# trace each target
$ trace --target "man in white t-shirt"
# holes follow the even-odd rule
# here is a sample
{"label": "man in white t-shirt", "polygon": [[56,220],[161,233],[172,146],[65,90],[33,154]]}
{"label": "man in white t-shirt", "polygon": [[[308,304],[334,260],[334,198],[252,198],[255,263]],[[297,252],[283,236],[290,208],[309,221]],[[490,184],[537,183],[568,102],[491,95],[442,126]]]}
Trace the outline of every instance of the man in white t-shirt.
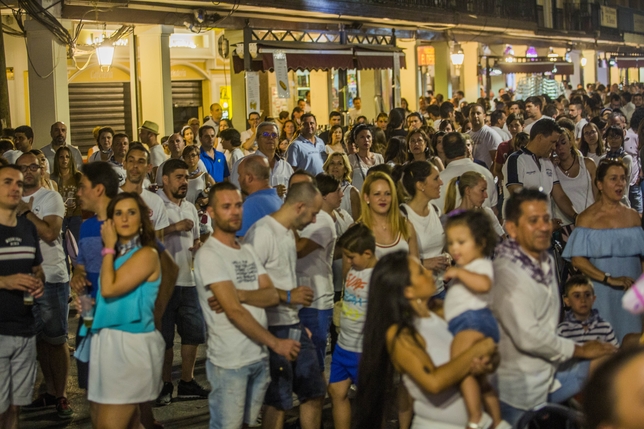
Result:
{"label": "man in white t-shirt", "polygon": [[357,121],[357,118],[363,115],[361,108],[361,101],[360,97],[356,97],[354,98],[353,99],[353,107],[348,110],[348,114],[353,124]]}
{"label": "man in white t-shirt", "polygon": [[126,171],[126,179],[125,183],[121,188],[121,192],[131,192],[139,194],[150,210],[149,215],[155,231],[159,231],[169,226],[168,218],[164,204],[161,198],[153,192],[143,188],[144,180],[150,172],[152,167],[149,161],[150,154],[143,145],[131,145],[127,153],[124,166]]}
{"label": "man in white t-shirt", "polygon": [[[242,212],[242,199],[239,190],[231,183],[223,182],[213,186],[207,211],[214,221],[214,232],[197,253],[195,260],[195,274],[199,298],[208,327],[207,374],[213,390],[209,398],[210,412],[210,427],[220,429],[247,427],[255,424],[270,380],[268,347],[278,356],[289,361],[296,360],[301,346],[297,340],[278,338],[267,330],[268,324],[265,308],[277,305],[280,301],[280,297],[265,269],[250,245],[240,245],[236,238],[237,231],[241,228]],[[218,269],[212,269],[212,261],[219,261]],[[211,304],[217,311],[211,311]]]}
{"label": "man in white t-shirt", "polygon": [[582,134],[582,129],[588,122],[583,116],[583,107],[581,102],[577,102],[569,104],[569,114],[571,118],[575,123],[575,129],[574,134],[577,141],[580,141]]}
{"label": "man in white t-shirt", "polygon": [[161,164],[167,159],[165,152],[162,145],[158,140],[159,132],[159,125],[151,121],[145,121],[139,129],[139,137],[141,142],[148,145],[150,156],[150,163],[152,166],[152,177],[156,177],[156,171]]}
{"label": "man in white t-shirt", "polygon": [[41,176],[43,172],[36,156],[26,152],[15,161],[24,174],[24,188],[22,200],[17,209],[18,215],[25,217],[35,225],[40,241],[40,247],[43,259],[42,267],[45,275],[45,286],[43,296],[35,300],[34,313],[38,337],[37,346],[37,357],[42,369],[48,390],[26,409],[36,409],[54,405],[60,418],[71,418],[73,413],[66,398],[66,390],[70,361],[69,350],[67,346],[69,299],[70,294],[69,273],[61,232],[65,211],[65,205],[59,193],[41,187]]}
{"label": "man in white t-shirt", "polygon": [[508,157],[502,171],[505,179],[504,190],[504,205],[511,195],[522,187],[527,188],[538,189],[550,196],[565,215],[574,220],[577,215],[570,200],[563,190],[558,180],[556,170],[549,158],[563,130],[553,119],[543,118],[533,125],[530,135],[530,140],[526,146]]}
{"label": "man in white t-shirt", "polygon": [[505,112],[502,110],[495,110],[490,116],[491,128],[501,137],[502,141],[509,141],[512,137],[508,130],[503,128],[506,127],[506,120],[507,118]]}
{"label": "man in white t-shirt", "polygon": [[164,338],[166,346],[162,377],[164,383],[163,388],[157,400],[157,405],[166,405],[171,402],[173,393],[172,372],[175,325],[181,338],[181,378],[178,384],[177,399],[204,399],[208,397],[209,391],[198,384],[194,377],[194,370],[198,345],[205,343],[205,325],[195,285],[193,273],[191,268],[193,253],[201,246],[198,215],[195,205],[184,200],[188,189],[188,166],[182,159],[170,159],[163,164],[163,189],[156,191],[164,203],[170,225],[164,231],[163,243],[179,267],[179,272],[175,287],[162,318],[161,332]]}
{"label": "man in white t-shirt", "polygon": [[255,145],[257,128],[260,123],[260,114],[257,112],[251,112],[248,117],[248,123],[250,128],[240,133],[240,139],[242,143],[241,148],[246,151],[252,151],[252,149]]}
{"label": "man in white t-shirt", "polygon": [[26,125],[18,126],[14,131],[14,140],[15,150],[10,150],[4,153],[3,156],[10,164],[14,164],[19,156],[32,150],[34,137],[33,129]]}
{"label": "man in white t-shirt", "polygon": [[288,338],[295,334],[300,339],[301,349],[296,362],[292,364],[282,357],[270,351],[271,382],[264,401],[266,406],[263,421],[263,428],[282,429],[284,421],[284,411],[289,410],[293,407],[293,393],[298,395],[300,402],[300,421],[303,429],[320,429],[323,402],[326,392],[325,381],[319,368],[315,347],[307,334],[298,316],[298,305],[311,306],[314,292],[307,286],[297,286],[296,273],[297,250],[293,230],[302,230],[310,223],[315,222],[322,205],[322,198],[315,185],[309,182],[302,182],[291,185],[284,204],[278,211],[257,221],[245,235],[244,243],[250,243],[281,297],[279,305],[267,309],[269,331],[278,338]]}
{"label": "man in white t-shirt", "polygon": [[523,132],[530,134],[531,127],[538,121],[545,117],[542,113],[543,102],[541,98],[537,96],[530,96],[525,101],[525,114],[526,118],[525,125]]}
{"label": "man in white t-shirt", "polygon": [[478,104],[472,104],[470,110],[469,115],[472,126],[472,130],[468,132],[474,143],[474,158],[484,162],[489,170],[495,158],[497,149],[502,140],[500,136],[485,123],[486,116],[484,107]]}

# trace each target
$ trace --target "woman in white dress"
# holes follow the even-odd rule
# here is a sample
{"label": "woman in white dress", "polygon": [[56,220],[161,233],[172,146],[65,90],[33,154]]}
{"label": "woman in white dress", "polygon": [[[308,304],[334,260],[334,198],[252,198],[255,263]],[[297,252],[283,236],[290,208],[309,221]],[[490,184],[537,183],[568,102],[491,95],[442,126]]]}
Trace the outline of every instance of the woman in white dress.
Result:
{"label": "woman in white dress", "polygon": [[464,429],[467,424],[467,414],[463,399],[458,389],[458,383],[470,374],[478,375],[490,371],[489,358],[495,351],[494,341],[488,338],[481,341],[460,355],[450,360],[449,351],[453,337],[448,329],[447,322],[441,318],[439,309],[431,312],[427,305],[436,291],[432,274],[422,266],[418,260],[404,252],[395,252],[382,258],[374,269],[370,284],[369,300],[364,332],[364,345],[358,376],[358,387],[356,401],[355,428],[381,428],[395,401],[391,400],[395,370],[403,375],[403,381],[414,400],[414,418],[411,429]]}

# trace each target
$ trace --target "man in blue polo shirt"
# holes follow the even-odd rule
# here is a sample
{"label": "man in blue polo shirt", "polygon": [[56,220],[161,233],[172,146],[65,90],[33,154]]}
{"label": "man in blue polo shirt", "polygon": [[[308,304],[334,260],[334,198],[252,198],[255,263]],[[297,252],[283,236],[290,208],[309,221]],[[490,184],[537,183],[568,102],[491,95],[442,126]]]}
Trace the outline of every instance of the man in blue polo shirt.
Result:
{"label": "man in blue polo shirt", "polygon": [[240,187],[244,193],[248,195],[243,204],[242,227],[236,234],[239,237],[243,237],[252,225],[264,216],[272,214],[282,206],[282,199],[279,197],[275,188],[271,188],[269,184],[270,168],[266,157],[257,155],[252,155],[242,159],[239,165],[238,170]]}
{"label": "man in blue polo shirt", "polygon": [[308,113],[301,116],[301,126],[300,135],[292,142],[287,151],[287,162],[295,169],[304,169],[314,176],[323,172],[323,165],[326,158],[326,150],[324,142],[320,138],[316,136],[317,125],[315,115]]}
{"label": "man in blue polo shirt", "polygon": [[228,179],[230,174],[224,153],[219,152],[214,149],[215,141],[215,129],[207,124],[199,128],[199,140],[201,144],[200,158],[205,165],[208,173],[218,183]]}

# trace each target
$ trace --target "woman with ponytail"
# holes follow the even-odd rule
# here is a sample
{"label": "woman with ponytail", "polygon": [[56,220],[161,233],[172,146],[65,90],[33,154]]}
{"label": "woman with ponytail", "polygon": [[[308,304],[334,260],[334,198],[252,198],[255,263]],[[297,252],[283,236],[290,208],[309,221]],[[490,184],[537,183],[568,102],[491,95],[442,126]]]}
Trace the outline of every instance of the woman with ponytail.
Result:
{"label": "woman with ponytail", "polygon": [[446,214],[456,209],[463,210],[483,210],[488,216],[496,233],[501,237],[505,236],[505,232],[499,222],[493,211],[488,207],[483,207],[483,203],[488,198],[487,189],[487,182],[484,176],[478,172],[474,171],[469,171],[459,176],[453,178],[448,185],[446,193],[445,204],[444,210]]}

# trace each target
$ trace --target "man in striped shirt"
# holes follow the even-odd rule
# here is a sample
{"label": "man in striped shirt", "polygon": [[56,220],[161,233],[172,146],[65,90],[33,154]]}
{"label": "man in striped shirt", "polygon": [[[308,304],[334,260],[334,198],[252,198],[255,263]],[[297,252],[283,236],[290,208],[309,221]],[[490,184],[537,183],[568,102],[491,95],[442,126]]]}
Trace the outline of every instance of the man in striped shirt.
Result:
{"label": "man in striped shirt", "polygon": [[610,323],[601,318],[597,309],[592,308],[594,302],[596,298],[594,294],[594,289],[592,284],[586,276],[582,275],[577,275],[570,278],[564,286],[564,295],[563,299],[566,306],[570,308],[566,313],[563,322],[558,325],[557,330],[557,334],[562,337],[573,340],[576,344],[582,344],[594,340],[609,343],[619,348],[619,343],[615,336],[613,329]]}

